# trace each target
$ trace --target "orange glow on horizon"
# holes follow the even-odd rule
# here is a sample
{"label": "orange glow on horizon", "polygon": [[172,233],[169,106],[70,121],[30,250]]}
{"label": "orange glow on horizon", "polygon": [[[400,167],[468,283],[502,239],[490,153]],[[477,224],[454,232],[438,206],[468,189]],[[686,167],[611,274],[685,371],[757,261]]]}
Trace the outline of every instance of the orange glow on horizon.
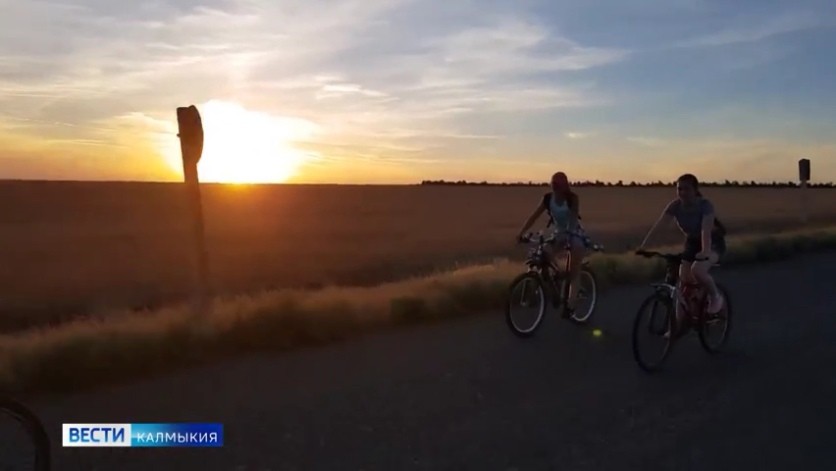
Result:
{"label": "orange glow on horizon", "polygon": [[[199,164],[200,181],[212,183],[283,183],[296,176],[302,166],[310,157],[309,153],[294,147],[294,142],[306,139],[317,131],[317,125],[303,120],[275,117],[265,113],[250,111],[235,103],[214,100],[198,107],[202,120],[205,134],[203,154]],[[176,139],[160,146],[159,150],[173,170],[182,171],[179,144]]]}

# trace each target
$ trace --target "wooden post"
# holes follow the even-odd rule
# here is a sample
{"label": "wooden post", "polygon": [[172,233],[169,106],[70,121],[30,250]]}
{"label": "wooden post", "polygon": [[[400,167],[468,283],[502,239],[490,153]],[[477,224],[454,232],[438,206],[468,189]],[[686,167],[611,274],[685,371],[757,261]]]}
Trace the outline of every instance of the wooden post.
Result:
{"label": "wooden post", "polygon": [[800,159],[798,163],[799,167],[800,193],[801,210],[800,217],[802,224],[807,224],[809,219],[808,208],[809,208],[808,199],[808,182],[810,178],[811,168],[809,159]]}
{"label": "wooden post", "polygon": [[209,284],[209,268],[208,255],[205,239],[205,232],[198,169],[198,163],[202,155],[204,137],[201,117],[196,107],[192,105],[188,107],[177,107],[177,116],[184,174],[184,180],[188,201],[188,206],[192,214],[193,251],[197,274],[194,298],[195,313],[206,313],[208,309],[210,293]]}

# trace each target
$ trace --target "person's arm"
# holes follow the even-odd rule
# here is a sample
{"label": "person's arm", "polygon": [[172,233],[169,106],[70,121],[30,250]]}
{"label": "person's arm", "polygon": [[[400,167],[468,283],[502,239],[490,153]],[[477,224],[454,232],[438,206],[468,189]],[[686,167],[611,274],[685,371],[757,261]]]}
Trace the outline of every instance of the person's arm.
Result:
{"label": "person's arm", "polygon": [[517,237],[518,239],[522,237],[530,228],[542,214],[546,208],[541,201],[526,221],[524,225],[520,231]]}
{"label": "person's arm", "polygon": [[712,234],[715,221],[715,217],[713,205],[705,199],[702,206],[702,227],[701,231],[702,247],[702,252],[707,253],[712,250]]}
{"label": "person's arm", "polygon": [[652,226],[646,235],[641,244],[638,250],[644,250],[647,244],[656,231],[659,226],[663,224],[669,224],[673,219],[673,202],[664,209],[662,213]]}

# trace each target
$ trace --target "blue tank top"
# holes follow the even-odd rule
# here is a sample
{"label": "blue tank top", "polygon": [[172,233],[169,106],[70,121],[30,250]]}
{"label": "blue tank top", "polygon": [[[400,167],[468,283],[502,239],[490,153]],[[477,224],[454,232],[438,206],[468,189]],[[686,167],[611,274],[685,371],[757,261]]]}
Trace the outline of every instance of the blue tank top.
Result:
{"label": "blue tank top", "polygon": [[569,201],[565,200],[560,204],[556,203],[553,194],[549,201],[549,209],[555,225],[555,230],[562,231],[569,231],[570,213],[568,202]]}

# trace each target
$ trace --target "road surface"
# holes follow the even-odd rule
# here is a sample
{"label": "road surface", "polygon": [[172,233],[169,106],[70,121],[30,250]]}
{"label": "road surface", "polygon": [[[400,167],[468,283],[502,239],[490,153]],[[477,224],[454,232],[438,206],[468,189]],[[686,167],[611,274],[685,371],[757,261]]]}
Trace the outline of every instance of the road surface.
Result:
{"label": "road surface", "polygon": [[[40,398],[32,403],[52,433],[58,469],[167,470],[608,470],[831,470],[836,466],[836,406],[836,254],[806,256],[786,262],[717,272],[734,295],[736,322],[727,354],[712,358],[703,352],[695,335],[678,344],[663,374],[651,377],[639,371],[630,354],[630,329],[635,309],[648,291],[645,287],[618,288],[601,295],[596,323],[605,333],[599,338],[552,315],[535,338],[523,341],[511,335],[499,314],[389,332],[333,346],[282,354],[254,356],[95,392],[57,398]],[[221,449],[60,449],[61,422],[176,422],[212,421],[225,423],[226,445]]]}

